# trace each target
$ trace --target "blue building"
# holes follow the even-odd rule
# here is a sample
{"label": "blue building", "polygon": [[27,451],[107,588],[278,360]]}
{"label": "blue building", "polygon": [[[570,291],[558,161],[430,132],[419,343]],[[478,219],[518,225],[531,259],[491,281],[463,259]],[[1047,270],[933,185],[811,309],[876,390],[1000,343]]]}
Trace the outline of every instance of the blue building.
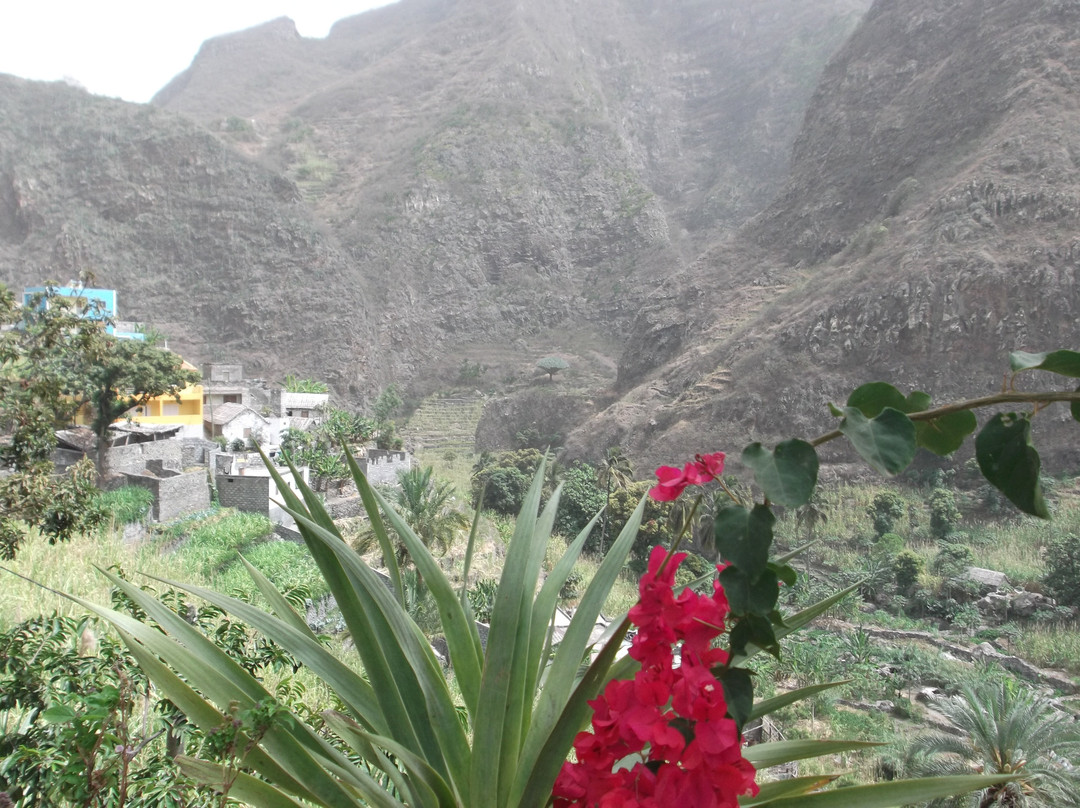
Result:
{"label": "blue building", "polygon": [[[24,288],[23,306],[31,305],[36,295],[42,295],[51,290],[53,294],[84,301],[84,310],[91,319],[106,321],[106,333],[125,339],[146,340],[143,333],[125,328],[116,328],[117,308],[117,291],[110,289],[96,289],[77,286],[63,286],[53,287],[38,286]],[[123,326],[130,326],[125,322]]]}

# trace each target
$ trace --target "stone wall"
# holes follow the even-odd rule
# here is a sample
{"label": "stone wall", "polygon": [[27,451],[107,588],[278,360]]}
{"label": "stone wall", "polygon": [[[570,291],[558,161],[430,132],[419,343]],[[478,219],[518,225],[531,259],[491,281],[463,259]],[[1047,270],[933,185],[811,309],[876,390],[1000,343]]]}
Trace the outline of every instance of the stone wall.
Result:
{"label": "stone wall", "polygon": [[183,438],[181,442],[182,446],[182,467],[186,468],[197,465],[209,466],[211,453],[220,451],[220,447],[216,442],[207,440],[203,438]]}
{"label": "stone wall", "polygon": [[220,504],[224,507],[232,507],[242,511],[267,515],[270,507],[270,496],[271,478],[264,476],[250,476],[219,474],[215,478]]}
{"label": "stone wall", "polygon": [[[247,473],[227,474],[219,472],[214,476],[220,504],[225,507],[233,507],[238,510],[266,515],[275,525],[283,525],[288,528],[295,527],[295,521],[278,503],[284,501],[274,481],[268,473],[256,474]],[[279,470],[287,485],[299,495],[299,489],[288,469],[280,468]]]}
{"label": "stone wall", "polygon": [[109,467],[112,472],[117,473],[140,474],[149,461],[156,460],[166,461],[166,465],[178,469],[183,468],[183,441],[174,439],[169,439],[112,447],[109,451]]}
{"label": "stone wall", "polygon": [[412,458],[408,452],[372,449],[367,451],[366,459],[362,463],[362,467],[371,485],[396,485],[398,481],[398,472],[410,470]]}
{"label": "stone wall", "polygon": [[185,473],[165,468],[156,461],[154,472],[149,469],[141,473],[124,473],[127,484],[141,487],[150,491],[153,496],[150,516],[154,521],[167,522],[182,516],[207,509],[210,505],[210,491],[205,470],[201,470]]}

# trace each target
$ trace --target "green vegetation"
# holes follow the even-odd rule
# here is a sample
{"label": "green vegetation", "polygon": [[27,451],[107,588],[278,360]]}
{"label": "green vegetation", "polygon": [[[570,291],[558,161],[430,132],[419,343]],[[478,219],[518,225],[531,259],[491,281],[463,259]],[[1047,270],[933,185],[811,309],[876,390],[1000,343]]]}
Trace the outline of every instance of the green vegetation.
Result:
{"label": "green vegetation", "polygon": [[307,393],[320,394],[329,392],[329,388],[327,384],[316,380],[299,378],[292,374],[289,374],[284,377],[283,387],[286,392],[295,393]]}
{"label": "green vegetation", "polygon": [[537,367],[547,373],[550,381],[556,373],[569,368],[569,364],[564,360],[559,357],[553,356],[549,356],[541,359],[537,362]]}
{"label": "green vegetation", "polygon": [[1080,731],[1071,717],[1055,709],[1048,700],[1027,691],[1003,683],[964,688],[959,697],[939,699],[934,704],[963,734],[932,733],[917,738],[908,749],[906,764],[908,771],[923,776],[942,776],[975,770],[1018,776],[1013,780],[988,787],[972,794],[934,801],[933,806],[1028,806],[1032,808],[1054,808],[1076,804],[1080,788],[1080,771],[1067,762],[1080,756]]}

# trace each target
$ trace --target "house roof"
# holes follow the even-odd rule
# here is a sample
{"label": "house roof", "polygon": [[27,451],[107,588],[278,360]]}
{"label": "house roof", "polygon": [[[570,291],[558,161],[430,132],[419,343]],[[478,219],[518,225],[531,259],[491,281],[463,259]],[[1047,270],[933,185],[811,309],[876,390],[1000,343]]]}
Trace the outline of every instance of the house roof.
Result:
{"label": "house roof", "polygon": [[282,395],[282,406],[287,408],[318,409],[324,406],[329,400],[329,393],[297,393],[285,391]]}
{"label": "house roof", "polygon": [[236,403],[223,403],[204,410],[204,422],[219,425],[227,424],[245,412],[251,413],[264,423],[268,423],[264,417],[254,410],[242,404]]}

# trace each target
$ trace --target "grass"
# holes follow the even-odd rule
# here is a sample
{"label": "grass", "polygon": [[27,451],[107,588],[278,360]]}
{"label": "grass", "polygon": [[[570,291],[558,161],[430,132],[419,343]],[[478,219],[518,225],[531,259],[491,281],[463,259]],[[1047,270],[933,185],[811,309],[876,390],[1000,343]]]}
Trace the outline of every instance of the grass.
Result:
{"label": "grass", "polygon": [[107,531],[102,534],[77,537],[62,544],[51,545],[39,535],[33,533],[22,546],[16,558],[3,564],[6,569],[37,582],[40,586],[0,570],[0,630],[4,630],[34,616],[56,612],[69,616],[80,616],[85,613],[82,607],[44,588],[72,594],[97,603],[109,603],[110,584],[94,567],[106,568],[122,565],[126,573],[142,572],[163,577],[207,583],[205,579],[193,574],[178,557],[162,556],[155,547],[147,544],[126,544],[118,531]]}
{"label": "grass", "polygon": [[1074,624],[1027,627],[1016,636],[1011,644],[1013,653],[1040,667],[1056,668],[1067,672],[1075,676],[1080,676],[1080,627]]}
{"label": "grass", "polygon": [[[222,509],[182,530],[183,541],[172,552],[184,567],[206,580],[212,580],[230,564],[236,561],[236,552],[265,538],[272,533],[272,525],[267,517],[228,509]],[[164,531],[164,536],[170,544],[177,531],[176,527]]]}

